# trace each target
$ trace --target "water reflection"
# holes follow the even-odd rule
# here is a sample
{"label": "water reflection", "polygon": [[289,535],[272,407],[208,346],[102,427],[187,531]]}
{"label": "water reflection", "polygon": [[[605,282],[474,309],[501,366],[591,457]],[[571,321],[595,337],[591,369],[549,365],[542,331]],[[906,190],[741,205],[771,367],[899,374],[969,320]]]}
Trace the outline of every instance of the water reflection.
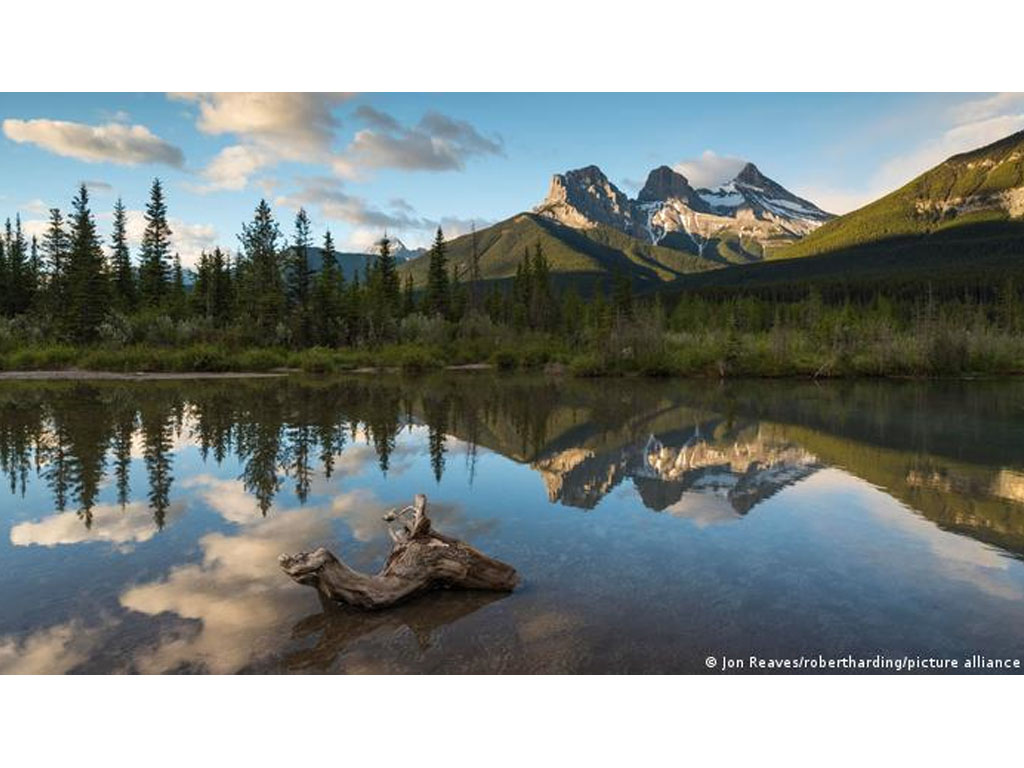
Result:
{"label": "water reflection", "polygon": [[[371,378],[3,384],[0,388],[0,465],[7,487],[0,499],[6,535],[0,553],[6,595],[0,598],[0,671],[416,671],[659,671],[697,668],[709,644],[721,651],[749,636],[773,637],[783,651],[810,638],[838,646],[906,638],[909,617],[920,623],[921,643],[955,643],[948,633],[924,640],[928,622],[904,602],[931,589],[933,602],[957,596],[960,619],[987,622],[982,595],[1020,608],[990,640],[1012,644],[1024,629],[1024,574],[1012,559],[1024,556],[1024,385],[1017,382],[921,383],[613,382],[466,375],[404,380]],[[504,601],[488,595],[438,595],[379,616],[314,605],[276,569],[276,554],[324,543],[342,549],[354,566],[374,570],[388,550],[381,510],[421,489],[434,496],[437,525],[518,565],[526,587]],[[857,642],[842,634],[860,620],[876,623]],[[826,625],[837,597],[851,614]],[[800,594],[815,618],[788,599]],[[632,616],[628,633],[621,632],[621,615]],[[760,607],[782,602],[779,616]],[[485,648],[486,664],[467,650]],[[748,609],[744,619],[721,612]]]}
{"label": "water reflection", "polygon": [[[370,450],[383,476],[394,470],[399,433],[418,425],[427,428],[426,448],[432,474],[439,482],[445,472],[451,438],[462,440],[471,483],[479,446],[530,466],[539,475],[552,502],[591,510],[624,480],[631,480],[648,509],[684,514],[693,495],[722,498],[735,515],[745,515],[766,498],[826,465],[840,466],[883,488],[943,526],[1024,553],[1024,471],[1018,446],[1024,444],[1021,385],[1000,384],[997,398],[984,397],[993,384],[943,385],[739,385],[557,382],[542,380],[481,377],[384,382],[364,379],[130,384],[8,384],[0,388],[0,465],[13,496],[23,495],[33,475],[46,484],[57,512],[72,511],[86,531],[76,533],[69,517],[57,514],[15,527],[14,543],[51,545],[93,538],[121,542],[146,540],[178,513],[171,504],[175,456],[183,446],[196,445],[205,463],[236,459],[241,469],[237,500],[228,488],[208,488],[210,502],[268,515],[284,485],[303,504],[318,473],[326,479],[363,463]],[[116,504],[96,503],[104,482],[116,485]],[[211,479],[193,475],[179,482],[199,488]],[[132,460],[141,458],[145,478],[132,477]],[[144,509],[152,516],[153,527],[143,523]]]}

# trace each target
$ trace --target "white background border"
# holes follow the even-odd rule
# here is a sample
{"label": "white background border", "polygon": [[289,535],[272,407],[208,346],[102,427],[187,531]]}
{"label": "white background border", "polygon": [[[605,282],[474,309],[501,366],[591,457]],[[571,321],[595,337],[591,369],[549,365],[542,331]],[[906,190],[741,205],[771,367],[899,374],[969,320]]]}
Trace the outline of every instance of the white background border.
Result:
{"label": "white background border", "polygon": [[[0,91],[27,90],[459,90],[844,90],[987,91],[1024,89],[1023,4],[982,0],[969,3],[868,1],[845,3],[774,1],[606,3],[599,15],[596,2],[481,2],[378,0],[363,3],[261,2],[20,2],[0,14]],[[1019,727],[1017,679],[932,677],[705,677],[672,677],[114,678],[0,678],[1,759],[5,765],[263,766],[294,768],[308,764],[426,766],[743,765],[984,765],[986,760],[1007,760]]]}

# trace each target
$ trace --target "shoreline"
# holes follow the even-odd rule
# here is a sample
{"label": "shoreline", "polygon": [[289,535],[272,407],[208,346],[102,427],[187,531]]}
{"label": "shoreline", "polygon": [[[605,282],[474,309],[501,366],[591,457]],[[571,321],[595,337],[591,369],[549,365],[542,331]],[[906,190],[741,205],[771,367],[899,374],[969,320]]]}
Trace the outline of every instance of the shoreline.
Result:
{"label": "shoreline", "polygon": [[64,369],[62,370],[44,370],[0,371],[0,381],[99,380],[124,381],[176,380],[259,378],[277,378],[290,375],[291,371],[257,372],[140,372],[95,371],[80,369]]}
{"label": "shoreline", "polygon": [[1019,371],[986,373],[980,372],[941,376],[900,374],[815,376],[803,374],[761,375],[751,374],[721,377],[701,374],[651,375],[636,371],[582,375],[572,373],[568,366],[561,364],[550,364],[537,368],[508,370],[490,363],[476,363],[442,366],[426,369],[404,370],[399,366],[365,366],[329,371],[311,371],[298,368],[280,368],[262,371],[139,371],[131,372],[72,368],[66,369],[0,370],[0,383],[8,381],[169,381],[253,379],[285,378],[293,375],[319,377],[328,376],[387,374],[407,374],[416,375],[441,372],[496,372],[510,374],[524,373],[582,380],[620,379],[733,381],[740,380],[802,381],[823,382],[880,380],[899,381],[982,381],[1019,379],[1023,374]]}

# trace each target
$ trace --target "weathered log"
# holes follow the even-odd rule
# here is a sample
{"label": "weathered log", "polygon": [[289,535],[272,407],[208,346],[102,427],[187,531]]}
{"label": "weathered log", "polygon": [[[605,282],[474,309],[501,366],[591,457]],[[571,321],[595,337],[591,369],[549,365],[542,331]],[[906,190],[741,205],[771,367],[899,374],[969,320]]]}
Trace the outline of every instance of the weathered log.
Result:
{"label": "weathered log", "polygon": [[[418,493],[412,506],[385,514],[385,521],[401,523],[398,528],[388,528],[395,545],[381,571],[373,576],[352,569],[325,548],[279,557],[280,567],[296,582],[316,588],[323,597],[365,609],[386,608],[428,590],[450,588],[502,591],[512,591],[518,582],[518,574],[513,567],[483,554],[467,544],[433,530],[426,509],[426,496]],[[406,523],[402,519],[411,513],[413,519]]]}

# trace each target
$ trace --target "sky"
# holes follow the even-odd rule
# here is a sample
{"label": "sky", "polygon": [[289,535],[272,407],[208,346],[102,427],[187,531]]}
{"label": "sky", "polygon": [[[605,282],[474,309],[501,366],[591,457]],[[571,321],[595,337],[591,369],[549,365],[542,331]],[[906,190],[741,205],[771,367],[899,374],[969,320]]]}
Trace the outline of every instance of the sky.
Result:
{"label": "sky", "polygon": [[0,94],[0,219],[19,214],[29,234],[41,234],[49,207],[67,209],[79,183],[87,183],[101,232],[109,234],[112,205],[119,196],[129,210],[129,236],[137,244],[144,225],[142,212],[154,176],[164,183],[175,247],[185,265],[195,264],[201,251],[218,245],[235,250],[242,222],[249,220],[260,197],[269,200],[287,236],[300,206],[311,215],[317,240],[329,227],[340,250],[365,250],[386,231],[412,248],[428,244],[439,225],[450,238],[532,208],[545,197],[552,174],[595,163],[627,194],[635,196],[651,168],[673,165],[696,186],[723,184],[748,160],[789,190],[834,213],[845,213],[896,188],[952,154],[985,144],[1024,128],[1024,94],[272,94],[38,94]]}

